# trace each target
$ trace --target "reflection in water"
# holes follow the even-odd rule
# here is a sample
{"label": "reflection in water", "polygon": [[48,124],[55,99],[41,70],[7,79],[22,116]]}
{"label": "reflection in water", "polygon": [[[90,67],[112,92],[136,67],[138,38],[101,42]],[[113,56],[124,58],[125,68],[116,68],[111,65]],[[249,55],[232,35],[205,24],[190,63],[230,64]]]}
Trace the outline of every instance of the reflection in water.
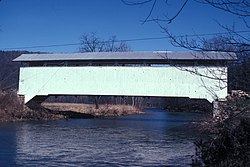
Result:
{"label": "reflection in water", "polygon": [[[9,125],[8,127],[16,127],[10,130],[14,133],[13,137],[17,142],[10,141],[16,146],[12,154],[13,160],[1,161],[5,164],[14,164],[18,166],[99,166],[142,166],[177,165],[186,165],[191,163],[191,157],[194,153],[194,148],[193,141],[195,137],[193,130],[187,128],[186,123],[198,118],[202,116],[198,114],[176,113],[172,113],[162,112],[158,110],[151,111],[143,115],[136,115],[116,118],[100,119],[77,119],[57,121],[41,122],[30,122],[14,124]],[[0,128],[2,135],[4,128]],[[0,148],[3,147],[1,142]]]}

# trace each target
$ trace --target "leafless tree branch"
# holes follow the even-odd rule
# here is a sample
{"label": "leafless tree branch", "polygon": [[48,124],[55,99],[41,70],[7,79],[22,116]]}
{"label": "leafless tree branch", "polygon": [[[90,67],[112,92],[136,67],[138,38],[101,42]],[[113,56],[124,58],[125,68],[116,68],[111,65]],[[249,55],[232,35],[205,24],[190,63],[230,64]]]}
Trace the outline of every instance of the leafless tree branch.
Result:
{"label": "leafless tree branch", "polygon": [[105,41],[97,37],[96,33],[92,33],[89,35],[90,34],[85,34],[80,37],[81,45],[81,46],[79,49],[80,52],[126,52],[130,50],[129,46],[123,41],[118,41],[116,38],[116,36],[113,36],[109,39]]}
{"label": "leafless tree branch", "polygon": [[[184,9],[187,5],[188,0],[183,0],[184,3],[178,9],[174,16],[170,18],[164,16],[164,12],[161,16],[154,17],[153,14],[154,5],[147,16],[144,23],[152,21],[159,25],[159,26],[166,35],[170,42],[173,46],[183,48],[191,51],[200,52],[226,52],[231,57],[232,52],[237,54],[239,60],[229,67],[231,71],[234,70],[232,74],[237,76],[237,78],[233,77],[232,82],[237,82],[236,85],[239,83],[241,87],[248,88],[249,92],[249,87],[250,81],[245,78],[250,78],[249,64],[250,52],[250,38],[248,31],[247,31],[250,27],[249,23],[250,9],[250,0],[193,0],[202,4],[207,5],[225,12],[225,14],[230,14],[238,17],[241,21],[241,28],[244,28],[245,32],[243,33],[235,30],[234,26],[230,27],[222,23],[217,22],[220,27],[224,29],[227,33],[219,34],[221,33],[215,34],[210,38],[205,38],[199,35],[181,35],[175,35],[170,32],[167,26],[163,25],[163,23],[169,24],[176,20],[180,14]],[[210,75],[206,76],[206,74],[201,74],[195,69],[188,71],[195,75],[202,76],[200,77],[209,77],[209,79],[218,80],[218,88],[223,88],[222,81],[226,81],[223,76],[224,71],[220,71],[220,68],[213,70],[207,70]],[[142,5],[153,2],[153,0],[145,0],[138,3],[133,3],[129,4],[138,5]],[[167,4],[168,1],[160,0],[156,2],[163,2]],[[216,71],[216,73],[220,72],[222,75],[214,75]],[[165,9],[167,9],[171,6],[167,5]]]}
{"label": "leafless tree branch", "polygon": [[[185,0],[184,2],[178,10],[175,15],[169,18],[165,17],[167,19],[157,18],[153,17],[152,14],[155,8],[157,1],[158,0],[146,0],[138,2],[130,2],[125,0],[121,0],[124,4],[129,5],[146,5],[144,4],[152,3],[152,5],[148,14],[145,19],[144,19],[142,23],[144,24],[144,23],[153,21],[160,22],[158,21],[162,22],[163,21],[168,23],[169,24],[173,22],[180,14],[183,10],[189,0]],[[168,0],[165,0],[166,5],[168,2]],[[149,18],[151,17],[152,19]]]}
{"label": "leafless tree branch", "polygon": [[198,2],[210,5],[218,9],[223,10],[229,13],[239,16],[243,17],[247,17],[250,16],[250,2],[247,0],[197,0],[197,2]]}

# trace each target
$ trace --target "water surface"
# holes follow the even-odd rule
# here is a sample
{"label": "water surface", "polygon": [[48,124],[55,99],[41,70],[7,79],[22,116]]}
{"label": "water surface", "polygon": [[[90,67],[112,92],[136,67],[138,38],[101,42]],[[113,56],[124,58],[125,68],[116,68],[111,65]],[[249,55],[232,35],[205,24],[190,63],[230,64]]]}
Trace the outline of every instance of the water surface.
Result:
{"label": "water surface", "polygon": [[193,121],[197,121],[205,116],[202,114],[165,112],[159,109],[149,109],[146,114],[140,115],[133,115],[121,117],[100,119],[75,119],[55,121],[33,122],[7,123],[0,123],[0,166],[86,166],[161,166],[165,165],[174,166],[188,166],[191,162],[191,157],[195,152],[195,148],[193,142],[197,136],[196,130],[187,125]]}

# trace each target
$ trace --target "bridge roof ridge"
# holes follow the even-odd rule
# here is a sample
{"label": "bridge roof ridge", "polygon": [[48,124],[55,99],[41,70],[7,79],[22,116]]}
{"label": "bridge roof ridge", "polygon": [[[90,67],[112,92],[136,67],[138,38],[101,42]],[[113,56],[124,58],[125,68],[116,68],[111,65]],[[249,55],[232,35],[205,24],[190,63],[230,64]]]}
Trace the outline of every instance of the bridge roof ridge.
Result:
{"label": "bridge roof ridge", "polygon": [[80,61],[111,60],[196,60],[194,61],[201,60],[208,60],[206,61],[213,60],[211,61],[220,60],[225,61],[237,59],[236,54],[231,52],[172,52],[159,51],[155,52],[97,52],[75,53],[53,53],[31,54],[23,54],[12,61],[22,62],[33,61]]}

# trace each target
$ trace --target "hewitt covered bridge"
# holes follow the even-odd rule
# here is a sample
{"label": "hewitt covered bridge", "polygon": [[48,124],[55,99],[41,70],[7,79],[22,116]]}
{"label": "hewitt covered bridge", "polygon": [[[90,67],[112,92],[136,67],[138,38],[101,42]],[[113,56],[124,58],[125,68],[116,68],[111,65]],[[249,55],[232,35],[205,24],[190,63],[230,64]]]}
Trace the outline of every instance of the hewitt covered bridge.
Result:
{"label": "hewitt covered bridge", "polygon": [[227,64],[236,58],[235,54],[231,53],[203,52],[105,52],[93,53],[76,53],[54,54],[24,54],[12,61],[23,63],[20,69],[19,88],[19,95],[23,95],[26,103],[37,96],[64,95],[103,95],[126,96],[146,96],[169,97],[185,97],[205,99],[211,102],[217,98],[225,98],[227,95]]}

